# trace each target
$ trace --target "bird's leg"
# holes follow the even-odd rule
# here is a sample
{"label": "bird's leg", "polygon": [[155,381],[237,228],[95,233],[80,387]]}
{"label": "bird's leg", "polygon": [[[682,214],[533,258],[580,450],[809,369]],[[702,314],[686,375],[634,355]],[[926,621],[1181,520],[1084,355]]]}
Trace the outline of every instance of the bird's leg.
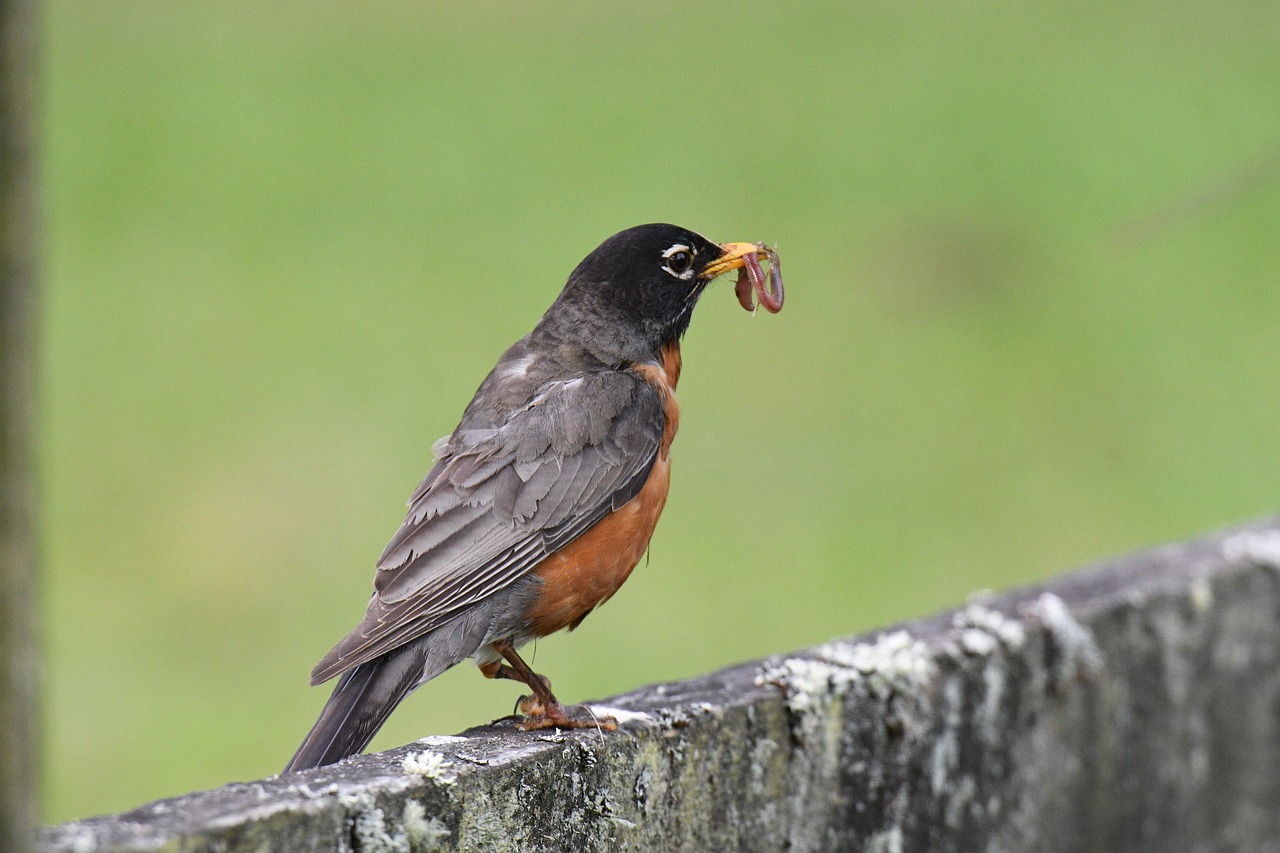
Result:
{"label": "bird's leg", "polygon": [[495,651],[508,661],[509,666],[495,662],[481,666],[481,671],[487,677],[517,680],[527,685],[534,692],[534,697],[523,697],[517,705],[525,718],[517,724],[517,728],[526,731],[548,728],[600,728],[610,730],[616,729],[616,722],[609,718],[595,718],[588,709],[586,714],[571,715],[570,710],[586,710],[582,708],[566,709],[551,692],[549,679],[535,673],[519,655],[508,640],[500,640],[492,644]]}
{"label": "bird's leg", "polygon": [[518,706],[525,717],[565,716],[564,709],[551,691],[549,680],[535,673],[518,654],[508,639],[493,643],[494,649],[508,661],[510,665],[498,664],[490,677],[511,679],[521,682],[534,691],[537,705],[530,697],[522,697]]}
{"label": "bird's leg", "polygon": [[[479,669],[486,678],[514,680],[527,685],[525,677],[512,667],[496,661],[479,665]],[[526,715],[542,713],[542,705],[535,705],[536,697],[523,696],[517,701],[516,708],[520,713]],[[548,677],[534,674],[536,678],[540,679],[548,692],[552,689]]]}
{"label": "bird's leg", "polygon": [[[478,666],[483,675],[487,678],[496,679],[514,680],[522,683],[526,683],[525,677],[520,674],[517,670],[510,666],[495,661]],[[537,675],[549,691],[552,688],[549,679],[545,676]]]}

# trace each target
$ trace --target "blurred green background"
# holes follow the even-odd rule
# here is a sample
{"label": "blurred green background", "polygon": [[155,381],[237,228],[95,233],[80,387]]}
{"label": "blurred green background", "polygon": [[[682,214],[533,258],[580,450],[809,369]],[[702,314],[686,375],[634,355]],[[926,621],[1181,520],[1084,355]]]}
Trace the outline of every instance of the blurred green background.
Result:
{"label": "blurred green background", "polygon": [[[684,425],[674,451],[673,492],[650,555],[620,595],[573,634],[542,641],[535,660],[567,701],[602,696],[908,618],[1099,558],[1273,511],[1280,503],[1277,450],[1280,319],[1280,3],[1258,2],[680,3],[423,3],[51,2],[46,6],[42,169],[47,229],[42,426],[46,761],[44,819],[59,821],[280,770],[329,692],[306,687],[309,668],[362,615],[376,557],[402,517],[403,503],[497,354],[531,327],[578,260],[609,234],[642,221],[675,221],[720,240],[776,241],[785,262],[789,300],[779,317],[746,315],[724,282],[704,299],[685,344]],[[508,712],[518,690],[460,667],[418,692],[393,717],[374,747],[457,730]]]}

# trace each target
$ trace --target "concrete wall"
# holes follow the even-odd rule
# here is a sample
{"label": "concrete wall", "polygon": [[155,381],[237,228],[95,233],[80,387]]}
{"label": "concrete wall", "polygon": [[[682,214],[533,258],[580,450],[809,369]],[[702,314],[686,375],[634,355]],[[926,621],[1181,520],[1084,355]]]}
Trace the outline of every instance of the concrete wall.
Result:
{"label": "concrete wall", "polygon": [[45,851],[129,850],[218,851],[788,851],[1280,851],[1280,518],[1192,542],[1165,546],[1061,577],[1043,586],[982,598],[954,612],[676,683],[652,686],[600,703],[626,723],[615,733],[522,734],[507,728],[480,728],[305,773],[190,794],[121,814],[49,828],[41,836]]}

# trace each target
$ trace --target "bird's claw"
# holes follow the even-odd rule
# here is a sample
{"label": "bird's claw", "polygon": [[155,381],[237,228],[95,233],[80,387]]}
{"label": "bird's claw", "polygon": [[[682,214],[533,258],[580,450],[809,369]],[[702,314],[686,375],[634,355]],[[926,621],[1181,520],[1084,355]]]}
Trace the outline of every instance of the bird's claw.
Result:
{"label": "bird's claw", "polygon": [[535,697],[522,697],[516,708],[523,717],[516,721],[516,728],[521,731],[536,731],[553,728],[570,729],[594,728],[605,731],[616,731],[618,722],[610,716],[596,716],[587,705],[564,706],[558,705],[547,707]]}

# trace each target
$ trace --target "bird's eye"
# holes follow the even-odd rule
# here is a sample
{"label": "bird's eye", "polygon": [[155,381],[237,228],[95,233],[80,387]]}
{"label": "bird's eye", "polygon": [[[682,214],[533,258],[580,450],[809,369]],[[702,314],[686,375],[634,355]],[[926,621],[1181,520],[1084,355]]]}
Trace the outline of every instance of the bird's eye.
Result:
{"label": "bird's eye", "polygon": [[679,279],[688,279],[692,274],[692,270],[695,252],[689,247],[684,245],[675,245],[663,253],[664,262],[663,267],[668,273]]}

